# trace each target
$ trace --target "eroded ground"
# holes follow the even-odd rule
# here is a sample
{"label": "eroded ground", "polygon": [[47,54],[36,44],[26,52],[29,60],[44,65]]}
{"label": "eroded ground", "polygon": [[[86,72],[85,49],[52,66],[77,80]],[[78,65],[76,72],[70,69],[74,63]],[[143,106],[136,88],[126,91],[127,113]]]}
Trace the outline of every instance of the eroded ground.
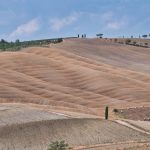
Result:
{"label": "eroded ground", "polygon": [[131,108],[123,109],[118,109],[116,113],[117,114],[121,117],[126,118],[124,119],[134,120],[149,121],[150,121],[150,107],[129,107]]}

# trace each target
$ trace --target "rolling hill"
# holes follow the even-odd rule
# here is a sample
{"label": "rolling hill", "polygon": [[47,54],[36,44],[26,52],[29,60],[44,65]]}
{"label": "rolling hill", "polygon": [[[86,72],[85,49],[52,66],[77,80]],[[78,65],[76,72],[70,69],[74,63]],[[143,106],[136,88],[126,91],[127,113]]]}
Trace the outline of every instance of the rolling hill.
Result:
{"label": "rolling hill", "polygon": [[[0,149],[29,150],[39,149],[40,150],[47,149],[48,144],[53,141],[60,140],[65,140],[72,146],[78,147],[80,149],[95,149],[114,149],[138,147],[140,148],[143,146],[149,148],[149,141],[150,137],[145,133],[137,131],[133,128],[127,127],[114,121],[106,121],[98,118],[104,116],[104,112],[105,106],[109,106],[111,110],[114,108],[128,110],[128,107],[132,107],[132,111],[135,111],[134,107],[149,108],[150,104],[150,48],[139,47],[120,44],[112,42],[108,39],[65,39],[62,43],[56,44],[51,44],[46,47],[34,47],[26,48],[16,52],[1,52],[0,55]],[[141,127],[144,123],[132,122],[133,125]],[[110,120],[115,117],[110,110]],[[145,128],[149,127],[144,122]]]}
{"label": "rolling hill", "polygon": [[30,103],[42,105],[47,105],[54,109],[67,111],[87,113],[96,115],[98,114],[103,115],[102,112],[105,106],[108,105],[113,108],[133,106],[149,105],[150,97],[150,48],[145,48],[130,46],[113,43],[104,39],[69,39],[59,44],[52,44],[47,48],[43,48],[35,47],[24,49],[18,52],[0,52],[0,103]]}

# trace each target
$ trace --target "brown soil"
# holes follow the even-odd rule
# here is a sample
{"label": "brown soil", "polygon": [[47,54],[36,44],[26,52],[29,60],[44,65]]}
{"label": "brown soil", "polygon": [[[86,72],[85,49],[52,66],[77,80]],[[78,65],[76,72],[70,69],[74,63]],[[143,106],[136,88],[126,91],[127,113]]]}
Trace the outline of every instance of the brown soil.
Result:
{"label": "brown soil", "polygon": [[88,146],[83,147],[79,147],[74,150],[150,150],[150,143],[144,142],[137,142],[139,143],[135,142],[124,142],[120,143],[106,144],[100,144]]}
{"label": "brown soil", "polygon": [[5,126],[0,128],[0,149],[3,150],[9,149],[20,150],[25,150],[23,149],[32,150],[46,150],[49,143],[53,141],[61,140],[65,140],[69,145],[73,146],[88,145],[101,144],[110,143],[125,142],[136,141],[134,142],[148,141],[150,140],[150,136],[136,131],[111,121],[108,121],[96,119],[65,119],[61,120],[49,120],[32,122]]}
{"label": "brown soil", "polygon": [[[91,145],[109,143],[128,142],[133,141],[137,142],[145,140],[149,142],[150,136],[146,135],[134,130],[111,121],[106,121],[95,119],[66,119],[75,116],[82,117],[89,116],[99,116],[103,117],[104,111],[106,105],[110,106],[110,112],[112,112],[113,108],[122,108],[143,106],[150,107],[150,49],[124,45],[113,43],[108,40],[100,39],[72,39],[66,40],[63,43],[52,45],[48,48],[44,48],[34,47],[25,49],[19,52],[4,52],[0,53],[0,108],[0,149],[10,149],[19,150],[24,149],[41,150],[46,149],[48,144],[52,141],[59,140],[65,140],[72,145]],[[14,107],[2,106],[2,103],[14,103]],[[25,106],[16,106],[15,103],[28,104]],[[33,108],[29,107],[29,104],[36,105],[39,107]],[[57,114],[53,114],[52,109],[54,112],[66,114],[64,116]],[[110,118],[113,118],[113,113],[110,113]]]}
{"label": "brown soil", "polygon": [[148,120],[149,117],[150,119],[150,107],[133,107],[135,108],[131,107],[133,108],[123,109],[118,109],[118,113],[115,114],[120,114],[118,115],[126,119],[135,120],[139,120],[143,121],[146,120],[144,121]]}
{"label": "brown soil", "polygon": [[0,53],[0,103],[30,103],[42,105],[47,105],[56,110],[85,113],[86,114],[94,114],[103,116],[105,106],[108,105],[112,108],[116,108],[134,106],[139,106],[143,105],[146,106],[150,105],[149,101],[150,93],[150,48],[142,48],[117,44],[101,39],[69,39],[71,40],[66,40],[62,43],[54,45],[50,45],[50,48],[27,48],[20,52],[4,52]]}

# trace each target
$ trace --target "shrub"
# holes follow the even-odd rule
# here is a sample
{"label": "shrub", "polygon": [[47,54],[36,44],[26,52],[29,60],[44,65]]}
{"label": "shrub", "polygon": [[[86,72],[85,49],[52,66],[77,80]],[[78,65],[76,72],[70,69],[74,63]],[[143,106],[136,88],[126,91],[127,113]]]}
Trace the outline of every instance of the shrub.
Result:
{"label": "shrub", "polygon": [[126,39],[125,43],[128,44],[132,41],[130,39]]}
{"label": "shrub", "polygon": [[119,40],[115,38],[114,41],[115,42],[117,42]]}
{"label": "shrub", "polygon": [[113,112],[117,113],[118,111],[118,109],[113,109]]}
{"label": "shrub", "polygon": [[64,142],[66,141],[59,141],[61,142],[57,141],[55,142],[53,142],[49,145],[47,150],[67,150],[71,149],[67,143]]}
{"label": "shrub", "polygon": [[136,45],[137,42],[135,41],[133,41],[133,45]]}

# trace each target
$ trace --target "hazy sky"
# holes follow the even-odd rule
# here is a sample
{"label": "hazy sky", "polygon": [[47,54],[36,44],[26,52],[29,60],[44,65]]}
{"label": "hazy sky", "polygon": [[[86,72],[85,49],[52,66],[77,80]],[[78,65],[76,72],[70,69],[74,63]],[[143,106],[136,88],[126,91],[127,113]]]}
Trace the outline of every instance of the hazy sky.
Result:
{"label": "hazy sky", "polygon": [[95,36],[96,33],[104,33],[105,37],[112,36],[116,37],[125,35],[126,36],[144,34],[150,34],[150,0],[0,0],[0,37],[9,40],[13,40],[17,39],[24,40],[59,37],[72,36],[76,36],[79,32],[79,34],[86,33],[90,37]]}

